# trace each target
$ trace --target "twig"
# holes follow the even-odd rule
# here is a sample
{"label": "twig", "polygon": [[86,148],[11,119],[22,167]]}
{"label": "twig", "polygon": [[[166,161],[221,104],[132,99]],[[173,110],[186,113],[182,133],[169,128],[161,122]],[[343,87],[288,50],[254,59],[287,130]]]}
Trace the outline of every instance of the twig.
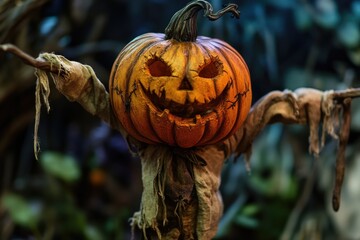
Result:
{"label": "twig", "polygon": [[339,146],[337,154],[336,165],[336,170],[335,185],[333,191],[332,203],[334,211],[338,211],[338,210],[340,206],[340,199],[341,189],[344,177],[345,167],[346,163],[345,154],[346,146],[348,141],[350,129],[351,115],[351,99],[347,98],[343,100],[343,106],[342,129],[340,130],[339,139]]}
{"label": "twig", "polygon": [[351,89],[342,90],[338,90],[333,92],[333,99],[338,100],[343,100],[349,98],[356,98],[360,97],[360,88],[349,88]]}
{"label": "twig", "polygon": [[53,73],[58,74],[62,72],[62,69],[55,66],[50,63],[45,61],[41,58],[36,59],[31,56],[12,44],[3,44],[1,45],[0,46],[0,50],[2,51],[11,53],[18,57],[18,58],[26,64],[34,67],[38,69]]}

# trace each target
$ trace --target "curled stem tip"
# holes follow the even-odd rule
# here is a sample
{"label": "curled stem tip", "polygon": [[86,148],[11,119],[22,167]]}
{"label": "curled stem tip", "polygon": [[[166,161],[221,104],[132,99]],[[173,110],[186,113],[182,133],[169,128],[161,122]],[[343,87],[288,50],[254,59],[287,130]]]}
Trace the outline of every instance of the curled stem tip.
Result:
{"label": "curled stem tip", "polygon": [[240,13],[236,4],[228,4],[224,6],[224,8],[214,13],[212,5],[208,2],[204,0],[198,0],[190,3],[180,10],[174,14],[165,30],[165,39],[173,39],[184,42],[189,41],[196,41],[197,35],[197,28],[196,26],[197,14],[200,10],[204,9],[204,16],[208,18],[209,20],[214,21],[220,18],[226,13],[231,13],[233,17],[239,18]]}

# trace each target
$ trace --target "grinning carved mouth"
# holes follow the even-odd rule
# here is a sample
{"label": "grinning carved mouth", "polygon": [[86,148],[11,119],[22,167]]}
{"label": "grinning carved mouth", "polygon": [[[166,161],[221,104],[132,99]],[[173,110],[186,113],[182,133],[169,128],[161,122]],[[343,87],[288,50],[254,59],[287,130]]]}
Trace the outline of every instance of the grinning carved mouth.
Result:
{"label": "grinning carved mouth", "polygon": [[140,82],[143,91],[147,97],[161,112],[168,108],[170,113],[176,116],[184,118],[193,118],[198,115],[203,116],[207,115],[215,111],[215,110],[221,103],[225,102],[227,94],[231,84],[227,85],[219,96],[207,103],[189,102],[187,98],[185,104],[181,104],[170,100],[166,100],[165,94],[166,96],[165,90],[162,91],[160,96],[146,89]]}

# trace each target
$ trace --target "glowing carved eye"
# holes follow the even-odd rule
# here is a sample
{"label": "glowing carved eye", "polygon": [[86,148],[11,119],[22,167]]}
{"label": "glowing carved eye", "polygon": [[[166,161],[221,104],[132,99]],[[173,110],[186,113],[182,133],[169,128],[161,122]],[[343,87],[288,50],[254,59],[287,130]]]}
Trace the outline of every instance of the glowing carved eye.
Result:
{"label": "glowing carved eye", "polygon": [[166,76],[170,76],[172,75],[172,71],[170,67],[163,61],[161,59],[155,58],[156,59],[152,59],[147,62],[148,68],[151,75],[151,76],[156,77]]}
{"label": "glowing carved eye", "polygon": [[222,65],[220,61],[215,60],[213,61],[212,61],[201,69],[199,73],[199,76],[205,78],[213,78],[220,74],[221,73]]}

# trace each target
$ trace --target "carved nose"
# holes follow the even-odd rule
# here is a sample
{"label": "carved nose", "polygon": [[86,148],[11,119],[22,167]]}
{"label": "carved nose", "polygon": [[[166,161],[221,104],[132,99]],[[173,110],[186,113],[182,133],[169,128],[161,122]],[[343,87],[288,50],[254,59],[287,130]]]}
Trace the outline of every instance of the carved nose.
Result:
{"label": "carved nose", "polygon": [[178,90],[193,90],[193,88],[189,80],[185,77],[182,81],[179,87],[178,86]]}

